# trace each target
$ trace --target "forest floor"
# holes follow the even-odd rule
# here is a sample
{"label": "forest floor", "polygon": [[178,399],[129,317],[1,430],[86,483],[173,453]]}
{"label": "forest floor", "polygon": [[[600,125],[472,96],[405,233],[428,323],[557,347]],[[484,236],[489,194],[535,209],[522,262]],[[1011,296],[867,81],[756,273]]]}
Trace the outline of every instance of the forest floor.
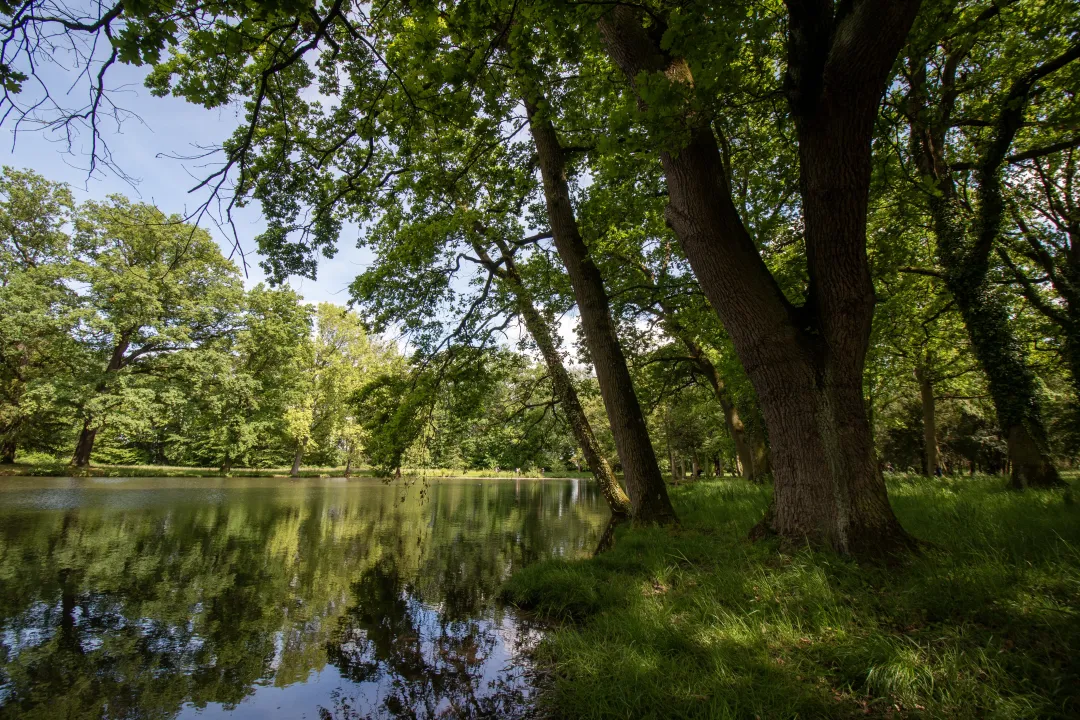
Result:
{"label": "forest floor", "polygon": [[[19,462],[12,464],[0,464],[0,476],[93,477],[223,477],[250,478],[254,477],[287,478],[290,472],[290,467],[258,468],[234,468],[226,473],[217,468],[155,465],[107,465],[99,464],[78,468],[62,461],[50,460],[36,460],[32,462]],[[563,471],[544,473],[537,471],[489,470],[435,469],[403,469],[402,474],[409,477],[489,479],[526,478],[542,478],[555,479],[592,477],[588,474]],[[344,477],[345,466],[335,467],[303,467],[298,474],[303,478]],[[351,470],[351,478],[376,477],[374,469],[363,467]]]}
{"label": "forest floor", "polygon": [[765,510],[771,490],[736,480],[702,481],[671,489],[683,525],[677,529],[620,529],[610,552],[582,561],[553,560],[527,567],[512,576],[503,593],[510,602],[556,624],[534,653],[541,680],[538,710],[556,717],[752,718],[883,717],[1014,718],[1080,717],[1080,509],[1064,491],[1009,492],[1002,477],[925,478],[897,475],[888,479],[891,501],[902,523],[913,535],[931,544],[923,553],[891,567],[861,563],[807,548],[783,552],[775,540],[750,543],[746,535]]}

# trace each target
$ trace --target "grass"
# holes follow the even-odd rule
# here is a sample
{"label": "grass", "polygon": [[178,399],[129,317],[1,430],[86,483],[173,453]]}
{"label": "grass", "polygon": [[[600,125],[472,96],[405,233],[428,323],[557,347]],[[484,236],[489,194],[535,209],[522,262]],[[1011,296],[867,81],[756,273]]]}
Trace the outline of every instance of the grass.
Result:
{"label": "grass", "polygon": [[[259,468],[234,468],[224,474],[219,468],[157,465],[111,465],[97,464],[81,468],[73,467],[65,460],[59,460],[42,456],[36,456],[25,461],[0,466],[0,476],[105,477],[289,477],[290,467]],[[403,468],[401,474],[412,477],[447,478],[546,478],[591,477],[586,473],[564,472],[541,473],[537,470],[523,470],[519,473],[512,470],[475,470],[453,469]],[[299,476],[308,478],[329,477],[340,477],[344,475],[344,466],[332,467],[302,467]],[[374,471],[367,467],[350,471],[352,477],[375,477]]]}
{"label": "grass", "polygon": [[543,677],[538,710],[554,717],[607,718],[765,718],[868,717],[1005,718],[1080,717],[1080,509],[1063,492],[1010,492],[999,477],[928,479],[899,476],[889,480],[892,503],[905,528],[935,547],[897,567],[866,565],[808,548],[783,553],[775,540],[752,544],[745,537],[768,503],[769,489],[735,480],[704,481],[673,489],[673,500],[682,520],[681,529],[621,529],[611,551],[586,561],[550,561],[526,567],[511,577],[503,592],[509,601],[557,624],[534,652]]}

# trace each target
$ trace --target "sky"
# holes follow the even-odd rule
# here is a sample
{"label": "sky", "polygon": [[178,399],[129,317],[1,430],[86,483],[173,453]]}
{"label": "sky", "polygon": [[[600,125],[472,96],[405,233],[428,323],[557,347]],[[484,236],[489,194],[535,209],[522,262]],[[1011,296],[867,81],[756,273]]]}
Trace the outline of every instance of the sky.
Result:
{"label": "sky", "polygon": [[[107,84],[112,101],[127,113],[119,124],[110,116],[100,124],[102,137],[119,172],[100,166],[93,174],[89,173],[91,142],[89,130],[75,136],[23,127],[16,133],[10,121],[0,127],[0,164],[34,170],[49,180],[70,184],[77,203],[91,199],[101,200],[116,192],[137,201],[151,203],[167,214],[189,215],[207,199],[207,191],[189,192],[212,171],[205,159],[180,159],[205,154],[206,148],[219,146],[245,118],[240,105],[211,110],[175,97],[153,97],[143,83],[147,69],[118,64],[110,67]],[[330,302],[343,305],[350,299],[348,285],[373,261],[371,252],[355,247],[361,231],[356,225],[346,225],[338,241],[338,252],[333,259],[319,258],[316,280],[295,276],[289,277],[289,285],[309,303]],[[234,238],[206,218],[199,224],[213,236],[224,252],[246,270],[245,286],[249,288],[265,279],[254,240],[265,227],[258,203],[254,203],[233,212],[239,243],[246,257],[246,269],[234,249]],[[86,103],[87,84],[78,80],[78,74],[63,67],[64,57],[53,57],[53,64],[39,65],[39,75],[64,107],[80,107]],[[578,317],[575,309],[561,318],[557,332],[573,355]],[[508,328],[507,344],[516,345],[524,330],[518,324]]]}
{"label": "sky", "polygon": [[[135,114],[118,125],[111,119],[103,124],[103,136],[118,167],[132,182],[115,172],[102,168],[89,177],[90,133],[84,132],[69,144],[66,136],[24,128],[16,135],[9,123],[0,128],[0,164],[36,171],[47,179],[70,184],[78,202],[90,199],[103,199],[111,193],[121,193],[132,199],[155,204],[167,214],[188,214],[205,201],[207,194],[188,192],[206,175],[205,160],[181,160],[176,157],[195,155],[227,138],[243,118],[241,107],[209,110],[176,98],[156,98],[141,83],[146,71],[129,66],[115,66],[108,71],[116,104]],[[316,280],[291,276],[289,284],[309,302],[347,303],[349,282],[371,261],[371,253],[355,248],[358,230],[355,226],[344,229],[334,259],[320,259]],[[247,288],[265,279],[254,250],[256,237],[265,226],[256,203],[249,207],[234,212],[241,247],[247,255]],[[226,255],[233,253],[233,238],[219,230],[210,219],[200,224],[212,234]],[[73,83],[55,67],[49,69],[48,83],[54,88],[66,89]],[[69,95],[72,106],[81,104],[85,89],[77,84]],[[232,256],[240,265],[240,256]]]}

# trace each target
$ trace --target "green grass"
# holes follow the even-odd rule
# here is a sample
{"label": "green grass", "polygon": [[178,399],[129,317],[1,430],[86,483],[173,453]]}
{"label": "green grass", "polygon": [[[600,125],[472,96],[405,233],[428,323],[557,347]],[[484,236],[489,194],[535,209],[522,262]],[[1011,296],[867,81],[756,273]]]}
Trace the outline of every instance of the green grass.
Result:
{"label": "green grass", "polygon": [[1000,477],[948,479],[890,478],[892,505],[907,529],[934,547],[894,568],[862,564],[810,548],[783,553],[775,540],[752,544],[745,537],[766,506],[770,490],[737,480],[704,481],[672,490],[682,529],[621,529],[612,550],[588,561],[548,561],[518,571],[505,587],[506,599],[545,618],[560,621],[534,653],[543,678],[538,708],[550,716],[590,718],[762,718],[869,717],[1011,718],[1080,717],[1080,509],[1061,492],[1010,492]]}

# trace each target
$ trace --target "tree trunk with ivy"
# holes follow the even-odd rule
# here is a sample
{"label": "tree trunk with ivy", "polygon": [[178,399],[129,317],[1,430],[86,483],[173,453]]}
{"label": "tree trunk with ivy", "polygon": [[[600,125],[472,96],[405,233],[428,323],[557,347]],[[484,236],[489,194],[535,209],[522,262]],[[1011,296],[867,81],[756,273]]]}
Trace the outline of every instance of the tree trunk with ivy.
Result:
{"label": "tree trunk with ivy", "polygon": [[[1024,357],[1023,349],[1013,331],[1005,297],[989,283],[990,257],[1000,235],[1005,208],[1001,173],[1014,138],[1022,124],[1031,93],[1037,81],[1080,57],[1080,43],[1016,79],[1002,99],[986,145],[980,148],[974,168],[977,201],[972,222],[967,222],[965,202],[959,196],[945,152],[956,93],[945,93],[941,102],[932,106],[926,86],[926,59],[910,58],[908,112],[917,167],[929,186],[928,202],[936,240],[938,260],[944,271],[944,279],[959,308],[976,356],[985,372],[1001,430],[1006,440],[1012,469],[1010,481],[1013,488],[1064,486],[1050,456],[1049,442],[1042,417],[1035,376]],[[952,88],[958,66],[967,50],[963,43],[945,63],[943,87]]]}

